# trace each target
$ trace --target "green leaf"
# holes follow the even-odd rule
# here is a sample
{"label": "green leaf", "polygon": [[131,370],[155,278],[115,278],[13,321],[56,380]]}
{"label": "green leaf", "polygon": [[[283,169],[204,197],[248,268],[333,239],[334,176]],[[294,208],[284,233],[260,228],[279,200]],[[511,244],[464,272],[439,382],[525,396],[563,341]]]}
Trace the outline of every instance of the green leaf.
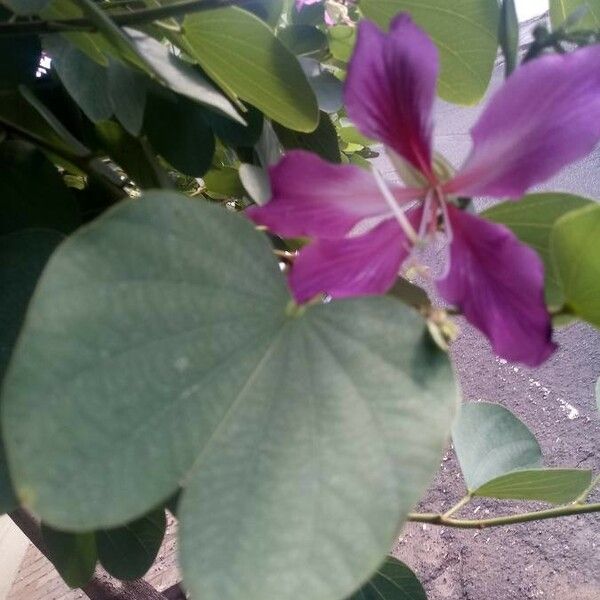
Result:
{"label": "green leaf", "polygon": [[365,137],[353,126],[345,126],[338,129],[338,134],[341,140],[348,143],[358,144],[362,146],[369,146],[377,143],[375,141]]}
{"label": "green leaf", "polygon": [[238,174],[238,170],[232,167],[223,167],[209,170],[203,177],[208,193],[213,193],[225,197],[240,197],[244,195],[244,188],[241,182]]}
{"label": "green leaf", "polygon": [[366,17],[373,20],[382,27],[387,28],[390,21],[397,13],[404,11],[409,12],[417,24],[425,30],[436,44],[439,50],[441,70],[438,85],[438,93],[445,100],[461,104],[473,104],[482,98],[489,84],[498,47],[497,35],[499,20],[499,8],[497,0],[429,0],[423,3],[412,0],[361,0],[361,9]]}
{"label": "green leaf", "polygon": [[337,139],[337,134],[329,116],[325,113],[321,111],[320,116],[319,124],[314,132],[308,133],[295,132],[274,123],[274,129],[281,143],[285,149],[303,149],[317,154],[322,158],[331,162],[336,163],[341,162],[340,152]]}
{"label": "green leaf", "polygon": [[51,0],[3,0],[3,4],[16,14],[26,16],[34,15],[40,12],[49,4]]}
{"label": "green leaf", "polygon": [[292,25],[279,30],[278,37],[289,50],[294,54],[300,56],[305,55],[318,54],[327,49],[328,41],[326,36],[321,30],[314,26],[310,25]]}
{"label": "green leaf", "polygon": [[9,463],[19,497],[48,523],[73,530],[119,526],[165,501],[184,483],[180,506],[181,560],[186,588],[192,596],[212,600],[235,597],[295,599],[300,588],[315,600],[347,597],[372,574],[384,558],[401,524],[437,470],[457,397],[448,357],[433,346],[416,312],[386,297],[361,298],[299,308],[293,304],[267,238],[243,216],[174,193],[154,192],[139,200],[124,202],[69,238],[52,258],[39,284],[4,387],[3,425]]}
{"label": "green leaf", "polygon": [[356,28],[344,25],[336,25],[328,29],[329,45],[330,51],[334,58],[343,62],[348,62],[352,54],[356,40]]}
{"label": "green leaf", "polygon": [[512,73],[517,65],[518,58],[519,36],[519,25],[514,0],[502,0],[500,15],[499,32],[498,34],[500,46],[505,60],[505,73],[507,77]]}
{"label": "green leaf", "polygon": [[[39,277],[49,257],[64,236],[60,233],[45,229],[31,229],[0,236],[0,311],[0,385],[1,385],[32,294]],[[13,488],[6,459],[2,432],[0,430],[0,514],[11,511],[19,505]],[[0,178],[0,186],[5,179]],[[0,198],[4,194],[0,192]]]}
{"label": "green leaf", "polygon": [[427,600],[426,594],[418,578],[407,565],[393,557],[389,556],[367,583],[351,596],[349,600]]}
{"label": "green leaf", "polygon": [[567,213],[588,205],[594,201],[566,193],[539,193],[524,196],[518,202],[512,201],[503,202],[483,212],[482,216],[491,221],[505,225],[522,241],[537,251],[544,263],[545,275],[545,293],[547,305],[558,309],[564,303],[564,298],[555,268],[551,259],[550,250],[550,235],[552,228],[558,219]]}
{"label": "green leaf", "polygon": [[577,23],[575,29],[600,29],[600,0],[550,0],[550,18],[553,29],[557,28],[565,22],[569,16],[577,10],[581,6],[587,5],[587,14]]}
{"label": "green leaf", "polygon": [[210,167],[215,148],[215,139],[212,131],[205,118],[205,110],[198,104],[193,102],[182,96],[163,96],[160,92],[148,94],[144,125],[144,131],[156,152],[160,155],[177,170],[185,174],[196,177],[202,176]]}
{"label": "green leaf", "polygon": [[253,15],[235,6],[221,9],[198,12],[186,17],[183,24],[186,38],[194,52],[194,57],[211,78],[233,97],[238,97],[255,106],[267,116],[289,128],[306,132],[314,130],[318,123],[318,112],[316,100],[297,60],[273,34],[267,25]]}
{"label": "green leaf", "polygon": [[454,447],[469,491],[475,490],[491,480],[516,469],[535,468],[541,465],[541,451],[538,443],[526,425],[508,410],[500,405],[482,402],[461,405],[452,430]]}
{"label": "green leaf", "polygon": [[255,145],[260,137],[263,127],[264,119],[262,113],[252,106],[247,106],[247,112],[243,114],[247,124],[241,124],[228,118],[222,116],[211,111],[206,112],[205,117],[217,137],[226,144],[238,147],[251,147]]}
{"label": "green leaf", "polygon": [[44,49],[52,57],[52,66],[68,92],[90,120],[96,122],[109,119],[113,113],[112,103],[109,94],[107,69],[95,62],[70,42],[59,35],[51,35],[44,38]]}
{"label": "green leaf", "polygon": [[142,73],[129,67],[117,60],[111,60],[108,69],[108,95],[116,117],[126,130],[134,137],[139,134],[143,123],[147,89],[147,79]]}
{"label": "green leaf", "polygon": [[557,504],[564,504],[574,501],[590,486],[593,474],[590,470],[545,468],[547,469],[530,469],[511,472],[496,478],[488,482],[474,491],[474,495],[502,499],[529,500],[540,501]]}
{"label": "green leaf", "polygon": [[153,153],[147,141],[138,139],[131,136],[117,123],[113,121],[105,121],[96,125],[95,130],[99,145],[123,170],[140,188],[166,188],[173,187],[172,181]]}
{"label": "green leaf", "polygon": [[328,70],[323,68],[319,62],[313,59],[306,57],[301,57],[299,60],[310,85],[317,99],[318,106],[321,112],[332,113],[339,111],[343,105],[343,83],[332,73]]}
{"label": "green leaf", "polygon": [[406,304],[419,310],[431,308],[431,301],[426,291],[422,288],[412,283],[403,277],[399,277],[393,287],[388,292],[388,294],[401,300]]}
{"label": "green leaf", "polygon": [[85,533],[75,534],[56,530],[43,523],[41,527],[44,542],[47,552],[47,556],[68,586],[72,588],[84,587],[93,576],[97,559],[94,533]]}
{"label": "green leaf", "polygon": [[569,213],[558,220],[552,229],[550,243],[551,254],[564,295],[567,308],[574,314],[600,328],[600,243],[600,205],[594,204]]}
{"label": "green leaf", "polygon": [[165,533],[167,524],[164,508],[160,508],[139,519],[119,528],[103,530],[96,532],[96,541],[99,560],[103,567],[113,576],[121,580],[131,580],[143,577],[155,561]]}
{"label": "green leaf", "polygon": [[42,102],[26,86],[19,86],[19,91],[14,90],[0,91],[0,122],[16,129],[45,146],[61,152],[81,157],[89,154],[89,150],[78,141],[62,124]]}
{"label": "green leaf", "polygon": [[262,168],[253,164],[242,163],[239,168],[239,174],[240,180],[250,198],[258,205],[263,205],[267,203],[272,195],[269,177],[267,172]]}
{"label": "green leaf", "polygon": [[197,69],[177,57],[163,44],[141,32],[131,29],[125,29],[140,53],[144,55],[147,61],[153,68],[160,78],[172,91],[185,96],[210,108],[244,125],[245,123],[229,100],[207,81]]}
{"label": "green leaf", "polygon": [[0,235],[28,228],[44,228],[66,233],[73,231],[80,224],[80,216],[76,200],[65,185],[55,166],[34,145],[21,141],[8,141],[0,145],[0,204],[2,208],[0,215]]}

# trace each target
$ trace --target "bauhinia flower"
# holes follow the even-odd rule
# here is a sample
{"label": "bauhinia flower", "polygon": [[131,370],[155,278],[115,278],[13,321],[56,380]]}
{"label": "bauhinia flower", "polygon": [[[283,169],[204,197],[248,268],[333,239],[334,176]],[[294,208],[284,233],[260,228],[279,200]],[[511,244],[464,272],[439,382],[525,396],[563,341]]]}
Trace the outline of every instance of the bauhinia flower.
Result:
{"label": "bauhinia flower", "polygon": [[445,235],[449,245],[449,264],[437,284],[440,295],[486,335],[498,355],[533,366],[541,364],[554,350],[550,320],[543,294],[543,265],[536,252],[520,242],[507,228],[461,210],[456,200],[460,196],[521,197],[528,188],[545,180],[566,165],[590,152],[600,139],[600,46],[591,46],[568,54],[543,57],[521,66],[492,97],[471,132],[473,150],[455,176],[441,174],[434,166],[432,146],[432,113],[438,70],[438,52],[428,36],[403,13],[392,21],[388,35],[367,20],[361,22],[345,86],[345,101],[348,114],[363,134],[384,143],[393,163],[408,165],[419,174],[419,184],[408,187],[384,183],[377,174],[349,165],[334,165],[304,151],[289,152],[270,172],[273,197],[265,206],[249,209],[250,218],[281,236],[312,238],[312,242],[301,250],[290,271],[289,282],[296,301],[303,304],[321,293],[335,298],[384,293],[394,284],[401,267],[416,245],[436,235]]}

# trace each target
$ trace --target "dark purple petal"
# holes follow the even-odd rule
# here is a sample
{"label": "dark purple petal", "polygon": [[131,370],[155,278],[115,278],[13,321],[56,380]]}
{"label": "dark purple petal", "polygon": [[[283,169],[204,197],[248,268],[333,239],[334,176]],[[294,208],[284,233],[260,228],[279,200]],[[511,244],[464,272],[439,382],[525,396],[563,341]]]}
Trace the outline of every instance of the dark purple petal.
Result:
{"label": "dark purple petal", "polygon": [[[389,215],[390,209],[370,172],[353,165],[335,165],[325,161],[313,154],[303,151],[293,151],[286,154],[280,162],[269,170],[273,197],[266,205],[251,207],[245,213],[258,224],[265,225],[273,232],[286,237],[299,237],[303,236],[336,239],[343,237],[360,221],[366,218]],[[416,199],[422,191],[403,188],[395,184],[388,185],[398,202]]]}
{"label": "dark purple petal", "polygon": [[453,234],[450,250],[450,268],[446,277],[438,282],[438,288],[442,296],[450,303],[460,308],[467,319],[488,337],[496,353],[506,359],[537,367],[550,356],[557,346],[551,340],[551,321],[544,302],[544,278],[542,261],[534,251],[520,242],[507,228],[461,211],[452,206],[448,206],[448,213]]}
{"label": "dark purple petal", "polygon": [[473,143],[472,153],[456,179],[445,187],[447,191],[469,195],[506,196],[519,197],[531,186],[547,179],[569,163],[588,154],[600,140],[600,44],[563,55],[551,55],[534,60],[517,69],[493,97],[471,132]]}
{"label": "dark purple petal", "polygon": [[[402,263],[410,252],[410,245],[396,219],[387,219],[365,234],[340,240],[319,240],[302,249],[291,270],[289,280],[294,297],[298,303],[303,303],[322,293],[337,298],[385,293],[393,284],[397,277]],[[420,208],[412,211],[411,221],[418,222],[421,212]]]}
{"label": "dark purple petal", "polygon": [[437,49],[426,34],[414,24],[408,14],[400,14],[391,21],[389,34],[384,33],[370,21],[363,20],[359,25],[356,45],[349,67],[345,87],[345,101],[348,114],[362,133],[367,136],[381,141],[426,175],[431,174],[431,142],[432,122],[431,113],[435,94],[438,69],[438,56]]}

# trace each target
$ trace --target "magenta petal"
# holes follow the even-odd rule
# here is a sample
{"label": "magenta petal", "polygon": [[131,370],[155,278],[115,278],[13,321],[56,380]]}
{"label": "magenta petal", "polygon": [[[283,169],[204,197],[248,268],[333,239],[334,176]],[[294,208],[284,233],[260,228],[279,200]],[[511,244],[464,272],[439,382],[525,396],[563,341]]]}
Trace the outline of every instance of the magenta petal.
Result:
{"label": "magenta petal", "polygon": [[[251,207],[245,213],[258,224],[267,226],[273,232],[286,237],[300,237],[304,236],[336,239],[344,236],[360,221],[366,218],[388,215],[390,210],[371,173],[354,165],[335,165],[325,161],[313,154],[303,151],[293,151],[286,154],[280,162],[269,170],[273,197],[266,205]],[[394,184],[389,184],[390,189],[399,202],[417,198],[421,190],[406,189]]]}
{"label": "magenta petal", "polygon": [[534,251],[520,242],[507,228],[461,211],[452,206],[448,206],[448,213],[453,233],[450,251],[450,268],[447,277],[438,281],[438,289],[445,299],[462,310],[467,320],[481,330],[489,339],[496,353],[504,358],[532,366],[538,366],[550,356],[557,346],[551,340],[551,321],[544,302],[544,278],[542,261]]}
{"label": "magenta petal", "polygon": [[438,56],[437,49],[426,34],[414,24],[408,14],[400,14],[392,20],[389,34],[384,33],[369,21],[363,20],[359,25],[356,45],[349,65],[345,88],[345,99],[348,115],[364,135],[382,141],[418,169],[427,175],[431,172],[431,142],[432,122],[431,113],[435,94],[438,69]]}
{"label": "magenta petal", "polygon": [[567,54],[542,57],[520,67],[493,97],[471,132],[473,143],[472,153],[461,171],[445,189],[467,195],[508,196],[519,197],[531,186],[546,180],[567,164],[588,154],[600,140],[600,45],[595,45]]}
{"label": "magenta petal", "polygon": [[319,240],[302,249],[291,270],[289,281],[295,298],[298,303],[303,303],[322,293],[337,298],[385,293],[393,284],[397,277],[402,263],[410,251],[409,245],[396,219],[388,219],[363,235],[339,240]]}

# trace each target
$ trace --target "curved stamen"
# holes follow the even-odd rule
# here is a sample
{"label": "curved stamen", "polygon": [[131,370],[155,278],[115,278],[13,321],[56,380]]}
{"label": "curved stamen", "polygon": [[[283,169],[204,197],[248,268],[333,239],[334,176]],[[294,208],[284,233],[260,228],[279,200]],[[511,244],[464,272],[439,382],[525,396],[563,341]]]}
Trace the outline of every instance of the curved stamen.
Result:
{"label": "curved stamen", "polygon": [[377,169],[372,170],[376,182],[385,200],[406,236],[410,240],[413,245],[417,243],[419,239],[419,237],[406,216],[404,212],[400,207],[387,186],[383,178]]}

